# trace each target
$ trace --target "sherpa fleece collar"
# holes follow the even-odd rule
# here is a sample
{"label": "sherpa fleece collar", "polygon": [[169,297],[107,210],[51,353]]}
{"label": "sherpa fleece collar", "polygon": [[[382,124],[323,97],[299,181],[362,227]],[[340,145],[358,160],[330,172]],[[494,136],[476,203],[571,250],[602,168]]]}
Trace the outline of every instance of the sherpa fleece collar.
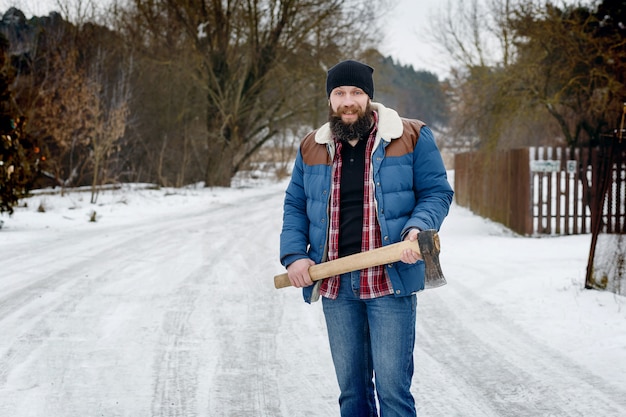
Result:
{"label": "sherpa fleece collar", "polygon": [[[403,132],[403,126],[401,118],[395,110],[386,107],[379,103],[371,102],[371,106],[373,110],[377,111],[379,117],[378,124],[378,128],[376,138],[376,145],[381,139],[388,142],[401,136]],[[331,132],[329,123],[326,123],[318,129],[315,135],[315,142],[322,144],[330,144],[332,141]]]}

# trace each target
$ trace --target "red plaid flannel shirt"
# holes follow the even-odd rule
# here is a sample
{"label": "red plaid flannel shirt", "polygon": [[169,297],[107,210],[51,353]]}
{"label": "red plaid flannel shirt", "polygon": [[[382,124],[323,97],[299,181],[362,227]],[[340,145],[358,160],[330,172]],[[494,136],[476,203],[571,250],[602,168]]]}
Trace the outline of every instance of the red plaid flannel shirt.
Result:
{"label": "red plaid flannel shirt", "polygon": [[[382,247],[380,228],[378,224],[374,194],[374,187],[371,169],[371,157],[377,129],[375,127],[370,134],[366,147],[365,158],[363,221],[361,250],[366,251],[377,248]],[[341,149],[343,145],[341,141],[335,140],[335,154],[332,169],[332,178],[330,208],[330,222],[329,239],[328,260],[338,259],[338,251],[340,200],[340,187],[342,166]],[[384,266],[378,266],[361,270],[360,281],[360,299],[370,299],[392,294],[393,290],[390,280],[386,273]],[[339,275],[323,281],[320,288],[320,295],[333,299],[337,299],[340,283]],[[375,123],[377,124],[377,116],[374,112]]]}

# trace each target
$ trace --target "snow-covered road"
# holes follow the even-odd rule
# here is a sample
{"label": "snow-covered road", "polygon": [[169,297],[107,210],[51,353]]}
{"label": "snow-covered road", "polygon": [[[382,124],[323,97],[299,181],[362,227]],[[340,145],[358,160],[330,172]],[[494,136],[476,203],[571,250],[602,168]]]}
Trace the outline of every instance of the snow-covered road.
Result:
{"label": "snow-covered road", "polygon": [[[336,386],[320,304],[305,305],[297,289],[274,290],[272,276],[283,271],[277,260],[284,183],[242,190],[201,190],[170,196],[154,191],[113,197],[118,202],[99,205],[100,221],[87,223],[88,203],[77,201],[67,210],[49,196],[46,204],[58,206],[46,214],[34,213],[35,197],[29,209],[18,210],[0,233],[0,417],[154,417],[158,416],[323,417],[338,415]],[[455,206],[441,234],[443,266],[449,285],[420,294],[413,391],[422,417],[466,417],[616,417],[626,415],[626,300],[609,294],[579,290],[585,264],[588,236],[547,239],[521,239]]]}

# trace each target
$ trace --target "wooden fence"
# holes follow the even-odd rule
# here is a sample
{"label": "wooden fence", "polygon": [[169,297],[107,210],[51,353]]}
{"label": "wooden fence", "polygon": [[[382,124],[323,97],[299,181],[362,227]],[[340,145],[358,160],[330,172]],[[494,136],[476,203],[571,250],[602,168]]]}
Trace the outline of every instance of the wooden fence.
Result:
{"label": "wooden fence", "polygon": [[516,149],[505,152],[499,152],[488,155],[476,152],[456,154],[454,163],[455,171],[455,197],[457,204],[468,208],[477,214],[503,224],[520,234],[532,234],[531,207],[530,203],[531,193],[529,181],[530,170],[528,149]]}
{"label": "wooden fence", "polygon": [[[509,150],[489,153],[470,152],[455,155],[455,184],[456,202],[478,214],[503,224],[517,233],[524,235],[564,235],[589,233],[591,229],[591,216],[589,205],[593,198],[594,167],[598,167],[600,155],[597,149],[571,149],[563,147],[542,147]],[[608,233],[624,232],[626,173],[626,164],[622,161],[614,165],[610,199],[603,212],[605,228]]]}

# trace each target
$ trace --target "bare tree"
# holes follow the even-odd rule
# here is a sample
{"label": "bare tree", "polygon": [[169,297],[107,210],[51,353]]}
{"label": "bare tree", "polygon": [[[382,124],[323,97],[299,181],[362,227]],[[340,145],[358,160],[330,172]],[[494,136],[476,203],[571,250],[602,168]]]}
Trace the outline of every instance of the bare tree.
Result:
{"label": "bare tree", "polygon": [[[366,5],[362,2],[353,0],[275,0],[229,1],[133,0],[131,8],[118,16],[125,18],[124,31],[158,62],[164,63],[180,56],[189,67],[185,73],[191,77],[190,82],[201,87],[205,100],[203,113],[206,121],[205,164],[205,184],[229,186],[231,177],[245,162],[277,133],[279,128],[291,117],[314,107],[314,103],[321,98],[319,84],[324,70],[347,52],[351,58],[370,45],[376,33],[372,25],[377,11],[383,4]],[[311,79],[315,80],[317,89],[313,91]]]}
{"label": "bare tree", "polygon": [[497,38],[489,37],[494,28],[494,21],[485,6],[478,0],[464,0],[454,1],[448,0],[446,9],[436,20],[436,25],[440,30],[434,31],[433,35],[435,39],[448,53],[459,68],[483,67],[498,61],[498,56],[488,54],[494,52],[489,46],[489,42]]}
{"label": "bare tree", "polygon": [[512,28],[518,36],[516,62],[508,71],[512,85],[528,102],[540,105],[556,120],[567,143],[573,146],[584,140],[595,140],[602,131],[616,126],[626,92],[623,75],[626,71],[626,62],[625,58],[626,42],[623,31],[604,36],[600,34],[603,17],[595,15],[592,11],[581,7],[560,9],[549,4],[542,8],[532,5],[518,6]]}
{"label": "bare tree", "polygon": [[102,1],[92,0],[54,0],[53,2],[55,11],[59,13],[67,22],[71,22],[75,26],[80,27],[88,23],[93,23],[102,20],[102,16],[103,8]]}
{"label": "bare tree", "polygon": [[[487,8],[482,8],[476,0],[468,8],[463,1],[443,19],[440,39],[460,64],[451,77],[455,102],[453,123],[459,136],[478,139],[480,146],[494,147],[517,145],[537,145],[524,138],[536,138],[538,130],[545,139],[574,145],[586,140],[593,140],[611,121],[616,120],[624,95],[624,36],[618,32],[600,36],[603,18],[587,8],[579,6],[555,6],[550,2],[536,1],[490,0]],[[490,49],[486,39],[499,39],[499,47]]]}
{"label": "bare tree", "polygon": [[439,30],[433,32],[435,39],[448,53],[455,64],[448,79],[451,111],[449,130],[450,145],[458,149],[477,148],[496,148],[502,137],[502,131],[506,130],[509,139],[513,130],[510,111],[512,106],[506,92],[501,85],[506,77],[504,68],[509,64],[512,53],[512,40],[508,25],[511,5],[509,0],[490,0],[486,3],[478,0],[463,0],[456,2],[448,2],[445,11],[435,20]]}
{"label": "bare tree", "polygon": [[94,59],[90,73],[91,86],[95,95],[93,114],[95,118],[91,138],[91,158],[93,173],[91,195],[91,203],[96,203],[97,198],[98,186],[109,179],[107,172],[107,161],[115,151],[119,152],[119,142],[125,133],[129,111],[130,87],[129,79],[132,71],[132,56],[127,56],[129,60],[128,65],[118,69],[118,73],[114,80],[107,79],[104,64],[110,60],[105,55],[104,50],[100,48]]}

